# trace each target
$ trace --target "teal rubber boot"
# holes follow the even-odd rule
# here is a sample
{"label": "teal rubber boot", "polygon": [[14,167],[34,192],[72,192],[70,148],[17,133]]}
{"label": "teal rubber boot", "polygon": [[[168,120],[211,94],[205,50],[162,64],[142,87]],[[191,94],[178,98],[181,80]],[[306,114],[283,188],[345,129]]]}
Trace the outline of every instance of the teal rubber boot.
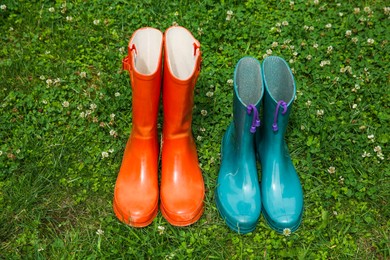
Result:
{"label": "teal rubber boot", "polygon": [[292,73],[287,63],[281,57],[271,56],[265,59],[262,64],[262,72],[265,89],[262,126],[256,135],[256,147],[258,156],[261,162],[262,173],[261,184],[263,214],[270,227],[280,233],[289,234],[297,229],[301,222],[303,210],[303,194],[300,181],[289,154],[287,146],[284,139],[288,121],[296,91],[296,87]]}
{"label": "teal rubber boot", "polygon": [[264,91],[262,82],[261,67],[260,63],[257,59],[250,57],[243,57],[237,64],[234,73],[233,117],[233,121],[227,129],[222,140],[221,153],[221,164],[215,196],[217,207],[222,217],[231,229],[241,234],[245,234],[254,230],[261,214],[261,196],[256,165],[255,145],[254,140],[256,131],[260,125],[259,115],[258,113]]}

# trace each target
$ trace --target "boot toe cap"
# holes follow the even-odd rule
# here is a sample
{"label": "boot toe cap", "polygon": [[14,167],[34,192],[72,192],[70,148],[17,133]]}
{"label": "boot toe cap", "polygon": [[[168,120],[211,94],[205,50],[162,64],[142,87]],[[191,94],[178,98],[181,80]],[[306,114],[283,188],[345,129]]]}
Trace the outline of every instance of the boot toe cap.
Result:
{"label": "boot toe cap", "polygon": [[158,211],[158,200],[149,200],[147,201],[139,199],[137,200],[131,200],[124,198],[119,197],[118,195],[114,197],[113,207],[115,214],[119,220],[131,226],[136,227],[144,227],[148,225],[152,222]]}
{"label": "boot toe cap", "polygon": [[203,198],[203,199],[186,201],[187,200],[167,201],[161,201],[161,210],[162,214],[167,221],[173,225],[178,226],[187,226],[192,224],[196,222],[201,216],[203,214],[204,208]]}
{"label": "boot toe cap", "polygon": [[283,233],[286,229],[292,232],[296,231],[300,225],[301,224],[302,216],[302,210],[299,211],[291,213],[281,213],[283,212],[278,213],[268,214],[264,211],[264,216],[268,224],[275,230],[280,233]]}

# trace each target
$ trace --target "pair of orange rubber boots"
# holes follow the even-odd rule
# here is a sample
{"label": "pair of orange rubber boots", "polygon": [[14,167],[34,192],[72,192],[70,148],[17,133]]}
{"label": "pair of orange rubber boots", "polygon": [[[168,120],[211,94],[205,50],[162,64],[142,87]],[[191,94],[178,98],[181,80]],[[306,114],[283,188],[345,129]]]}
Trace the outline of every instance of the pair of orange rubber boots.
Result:
{"label": "pair of orange rubber boots", "polygon": [[[132,90],[132,130],[125,149],[122,163],[115,186],[113,206],[115,214],[122,222],[135,227],[143,227],[149,225],[157,214],[160,197],[160,208],[163,216],[171,224],[177,226],[187,226],[197,221],[203,213],[203,203],[205,191],[203,178],[199,167],[196,147],[191,130],[194,87],[200,70],[201,57],[200,44],[187,29],[179,26],[174,26],[167,29],[164,34],[159,30],[149,27],[138,29],[131,38],[128,47],[128,55],[123,61],[124,70],[129,70]],[[160,148],[157,127],[157,122],[160,94],[162,90],[164,116],[161,143],[161,182],[159,190],[158,176]],[[164,69],[161,68],[164,61]]]}

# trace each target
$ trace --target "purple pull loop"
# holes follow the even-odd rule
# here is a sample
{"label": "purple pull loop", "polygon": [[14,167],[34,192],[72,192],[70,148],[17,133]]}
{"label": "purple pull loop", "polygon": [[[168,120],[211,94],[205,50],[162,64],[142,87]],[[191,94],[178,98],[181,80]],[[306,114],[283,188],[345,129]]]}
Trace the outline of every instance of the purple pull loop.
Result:
{"label": "purple pull loop", "polygon": [[253,110],[253,112],[252,123],[250,128],[250,132],[253,133],[257,132],[256,131],[256,128],[260,126],[261,123],[259,117],[258,111],[255,105],[251,104],[250,103],[247,107],[247,113],[250,115]]}
{"label": "purple pull loop", "polygon": [[279,101],[278,102],[275,111],[274,117],[274,121],[272,125],[272,128],[274,132],[278,131],[278,126],[277,124],[279,111],[280,105],[283,108],[282,115],[286,114],[287,110],[287,103],[285,101],[281,100]]}

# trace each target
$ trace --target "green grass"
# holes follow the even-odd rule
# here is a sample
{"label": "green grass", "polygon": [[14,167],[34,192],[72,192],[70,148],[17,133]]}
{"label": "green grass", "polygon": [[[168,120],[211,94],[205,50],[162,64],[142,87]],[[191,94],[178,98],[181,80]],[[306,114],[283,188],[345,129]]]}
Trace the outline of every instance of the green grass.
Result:
{"label": "green grass", "polygon": [[[389,93],[389,9],[384,1],[321,1],[296,1],[293,5],[288,1],[165,1],[81,1],[23,1],[1,0],[0,16],[0,259],[83,259],[87,258],[168,259],[273,259],[288,258],[311,259],[386,259],[390,258],[389,153],[390,100]],[[152,26],[163,31],[175,22],[189,29],[201,43],[203,58],[202,70],[196,87],[193,129],[207,190],[205,213],[197,223],[189,227],[179,228],[169,225],[160,214],[150,226],[139,230],[120,224],[112,212],[113,190],[125,144],[131,129],[131,92],[127,73],[121,73],[121,60],[125,55],[127,43],[133,31],[144,26]],[[298,91],[287,134],[289,148],[304,188],[305,208],[302,226],[288,238],[277,234],[268,227],[262,217],[254,233],[239,235],[229,230],[219,215],[214,202],[214,192],[220,163],[219,146],[223,134],[232,117],[232,87],[226,82],[232,78],[235,64],[243,56],[250,55],[262,60],[267,51],[287,59],[294,72]],[[233,10],[231,20],[226,20],[227,10]],[[110,155],[106,158],[101,158],[104,151]]]}

